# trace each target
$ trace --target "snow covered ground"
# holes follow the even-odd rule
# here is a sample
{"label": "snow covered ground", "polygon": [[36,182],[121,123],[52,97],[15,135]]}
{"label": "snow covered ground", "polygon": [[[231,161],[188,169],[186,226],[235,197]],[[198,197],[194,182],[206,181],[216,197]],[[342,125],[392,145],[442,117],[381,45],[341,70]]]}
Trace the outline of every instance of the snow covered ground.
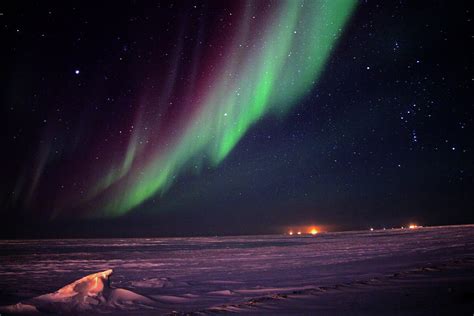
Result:
{"label": "snow covered ground", "polygon": [[472,314],[474,310],[474,226],[450,226],[397,230],[383,230],[318,234],[314,236],[253,236],[197,238],[44,240],[0,241],[0,306],[0,313],[66,313],[87,314],[100,313],[149,315],[192,312],[211,314],[217,312],[232,312],[256,314],[312,314],[316,312],[324,314]]}

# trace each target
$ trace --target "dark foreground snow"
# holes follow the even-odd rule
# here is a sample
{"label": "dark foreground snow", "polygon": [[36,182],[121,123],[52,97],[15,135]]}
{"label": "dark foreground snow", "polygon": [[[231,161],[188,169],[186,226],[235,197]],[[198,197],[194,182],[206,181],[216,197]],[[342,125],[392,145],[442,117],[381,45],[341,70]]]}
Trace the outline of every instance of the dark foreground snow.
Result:
{"label": "dark foreground snow", "polygon": [[194,312],[201,314],[223,313],[282,314],[447,314],[461,314],[472,315],[474,311],[474,226],[427,227],[411,230],[384,230],[369,232],[353,232],[320,234],[314,237],[262,236],[194,238],[0,241],[0,313],[33,313],[92,314],[97,313],[149,315]]}

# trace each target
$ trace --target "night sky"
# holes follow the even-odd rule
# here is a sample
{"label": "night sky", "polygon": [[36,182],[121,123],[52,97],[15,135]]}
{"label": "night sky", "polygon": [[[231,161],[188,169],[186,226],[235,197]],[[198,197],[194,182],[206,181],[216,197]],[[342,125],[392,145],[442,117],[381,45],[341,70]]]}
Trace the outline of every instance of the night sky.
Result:
{"label": "night sky", "polygon": [[0,4],[2,139],[0,202],[0,237],[155,236],[280,233],[290,225],[317,224],[333,230],[402,226],[412,222],[422,225],[474,223],[472,61],[472,11],[460,1],[261,1],[4,1]]}

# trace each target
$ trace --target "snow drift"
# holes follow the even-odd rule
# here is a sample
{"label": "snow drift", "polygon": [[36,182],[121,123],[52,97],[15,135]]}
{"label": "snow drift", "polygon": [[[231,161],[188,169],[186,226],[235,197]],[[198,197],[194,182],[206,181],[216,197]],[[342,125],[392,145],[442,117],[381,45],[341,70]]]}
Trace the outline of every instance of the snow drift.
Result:
{"label": "snow drift", "polygon": [[0,313],[17,314],[35,314],[48,313],[71,314],[85,314],[92,309],[95,313],[100,310],[107,311],[129,311],[141,309],[154,309],[158,303],[152,299],[128,290],[119,288],[111,288],[109,278],[113,271],[110,269],[104,271],[88,275],[65,286],[53,293],[42,295],[14,305],[0,307]]}

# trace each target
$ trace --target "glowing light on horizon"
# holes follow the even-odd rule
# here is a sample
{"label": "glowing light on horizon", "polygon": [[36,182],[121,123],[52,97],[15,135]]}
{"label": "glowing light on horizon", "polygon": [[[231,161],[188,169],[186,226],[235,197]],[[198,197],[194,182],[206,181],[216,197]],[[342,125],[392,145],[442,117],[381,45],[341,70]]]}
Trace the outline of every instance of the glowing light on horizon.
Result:
{"label": "glowing light on horizon", "polygon": [[314,228],[312,228],[310,232],[313,236],[314,235],[318,234],[318,230]]}

